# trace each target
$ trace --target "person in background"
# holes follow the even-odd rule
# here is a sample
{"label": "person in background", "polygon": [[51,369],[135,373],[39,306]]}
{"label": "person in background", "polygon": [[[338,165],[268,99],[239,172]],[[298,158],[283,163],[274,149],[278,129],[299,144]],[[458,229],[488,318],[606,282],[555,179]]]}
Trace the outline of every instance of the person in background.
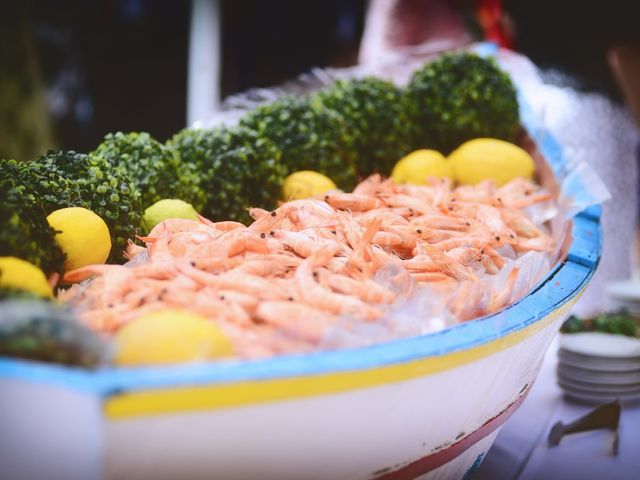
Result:
{"label": "person in background", "polygon": [[559,140],[568,163],[586,161],[606,183],[612,198],[604,204],[602,223],[605,239],[600,266],[587,291],[576,307],[576,314],[588,316],[604,309],[603,294],[607,282],[631,277],[631,259],[638,214],[638,131],[636,123],[640,125],[640,30],[636,28],[638,6],[630,0],[612,0],[605,5],[574,1],[556,2],[549,0],[532,1],[510,0],[447,1],[443,0],[370,0],[359,56],[360,63],[377,62],[394,53],[400,53],[408,47],[431,45],[436,49],[460,48],[476,40],[489,40],[506,49],[513,49],[527,56],[536,66],[507,68],[544,127]]}

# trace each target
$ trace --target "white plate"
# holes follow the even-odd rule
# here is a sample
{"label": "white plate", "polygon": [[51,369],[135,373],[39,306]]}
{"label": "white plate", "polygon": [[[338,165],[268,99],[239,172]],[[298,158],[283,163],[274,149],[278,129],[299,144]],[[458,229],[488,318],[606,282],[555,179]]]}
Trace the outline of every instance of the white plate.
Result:
{"label": "white plate", "polygon": [[622,281],[609,284],[606,288],[606,294],[608,298],[615,299],[623,299],[628,301],[640,303],[640,282],[632,281]]}
{"label": "white plate", "polygon": [[612,385],[588,383],[583,382],[572,379],[568,379],[559,375],[558,378],[558,384],[563,388],[577,389],[592,393],[606,393],[614,395],[640,394],[640,383],[629,385]]}
{"label": "white plate", "polygon": [[564,388],[562,389],[566,397],[575,400],[592,404],[600,404],[618,399],[625,403],[628,402],[640,400],[640,394],[626,395],[595,394],[591,394]]}
{"label": "white plate", "polygon": [[640,339],[633,338],[622,335],[618,335],[596,332],[582,332],[584,333],[562,334],[560,338],[560,345],[562,349],[574,353],[589,356],[617,358],[627,358],[640,361]]}
{"label": "white plate", "polygon": [[618,357],[599,355],[591,355],[579,353],[562,348],[559,348],[558,352],[561,352],[563,357],[571,358],[574,361],[580,362],[581,361],[585,361],[601,363],[621,364],[640,363],[640,357],[632,356],[634,357]]}
{"label": "white plate", "polygon": [[640,369],[640,361],[632,359],[616,359],[601,357],[593,357],[577,354],[560,349],[558,353],[559,362],[577,368],[583,368],[591,370],[614,372],[628,372]]}
{"label": "white plate", "polygon": [[591,403],[602,403],[618,399],[622,401],[640,400],[640,391],[633,393],[627,393],[595,392],[579,388],[572,387],[565,384],[560,386],[565,395],[570,398]]}
{"label": "white plate", "polygon": [[559,363],[557,369],[558,375],[568,379],[591,383],[616,385],[614,384],[627,385],[640,383],[640,370],[635,370],[627,372],[605,371],[592,370],[573,366],[563,363]]}

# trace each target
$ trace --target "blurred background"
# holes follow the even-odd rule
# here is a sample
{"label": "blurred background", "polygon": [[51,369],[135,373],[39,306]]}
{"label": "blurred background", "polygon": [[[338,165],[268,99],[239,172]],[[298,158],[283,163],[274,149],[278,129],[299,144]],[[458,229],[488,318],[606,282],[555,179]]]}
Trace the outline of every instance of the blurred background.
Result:
{"label": "blurred background", "polygon": [[[92,151],[107,132],[144,130],[163,141],[187,124],[187,93],[190,31],[193,27],[192,10],[197,2],[159,0],[56,0],[5,0],[0,7],[0,150],[0,156],[28,160],[51,148]],[[251,87],[275,85],[315,66],[343,66],[355,63],[364,22],[365,0],[324,0],[320,2],[301,2],[293,0],[236,0],[218,2],[219,26],[219,96],[224,97]]]}
{"label": "blurred background", "polygon": [[[384,50],[446,37],[470,40],[487,38],[519,49],[541,66],[559,66],[573,74],[583,88],[601,92],[618,102],[623,97],[605,56],[614,43],[638,44],[636,1],[618,0],[602,2],[494,0],[324,0],[320,2],[303,2],[292,0],[56,0],[3,0],[0,10],[0,156],[28,160],[51,148],[91,151],[107,132],[145,130],[162,141],[189,123],[199,110],[214,108],[220,99],[248,88],[275,85],[317,66],[349,66]],[[206,81],[216,83],[210,98],[196,95]],[[622,57],[634,59],[638,71],[638,45],[622,52]],[[194,67],[208,55],[204,73]],[[369,23],[369,33],[363,38],[365,23]]]}

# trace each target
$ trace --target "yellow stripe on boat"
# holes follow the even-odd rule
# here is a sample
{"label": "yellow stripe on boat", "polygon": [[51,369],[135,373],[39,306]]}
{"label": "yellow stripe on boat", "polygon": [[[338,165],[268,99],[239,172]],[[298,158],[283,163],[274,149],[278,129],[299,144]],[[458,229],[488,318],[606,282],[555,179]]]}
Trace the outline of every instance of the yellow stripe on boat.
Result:
{"label": "yellow stripe on boat", "polygon": [[516,345],[549,325],[567,313],[580,295],[576,295],[573,299],[538,321],[527,327],[483,345],[439,356],[434,356],[372,369],[322,374],[299,377],[234,383],[160,389],[150,389],[119,394],[106,399],[104,406],[106,416],[113,419],[159,414],[220,409],[268,402],[288,400],[342,392],[393,383],[434,374],[461,366]]}

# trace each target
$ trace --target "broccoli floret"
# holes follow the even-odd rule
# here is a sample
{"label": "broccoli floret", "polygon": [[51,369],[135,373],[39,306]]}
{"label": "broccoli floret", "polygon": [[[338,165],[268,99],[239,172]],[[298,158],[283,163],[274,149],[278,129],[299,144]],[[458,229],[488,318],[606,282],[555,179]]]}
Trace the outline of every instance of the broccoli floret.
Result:
{"label": "broccoli floret", "polygon": [[112,165],[123,170],[132,178],[141,194],[141,201],[143,209],[162,199],[169,198],[177,198],[192,204],[196,210],[200,210],[204,205],[206,196],[198,187],[198,174],[189,163],[181,164],[179,155],[173,150],[158,142],[147,133],[127,133],[118,132],[114,134],[108,134],[94,153],[106,159]]}
{"label": "broccoli floret", "polygon": [[[57,209],[69,206],[80,206],[89,209],[101,217],[109,228],[112,244],[110,261],[119,261],[127,240],[134,237],[141,223],[141,195],[133,181],[126,174],[123,169],[115,168],[105,159],[94,154],[87,155],[71,151],[50,152],[30,164],[31,171],[37,171],[39,175],[50,179],[46,184],[40,183],[34,186],[42,195],[47,213]],[[67,189],[65,195],[59,194],[62,186]]]}
{"label": "broccoli floret", "polygon": [[341,80],[316,94],[322,105],[337,112],[343,116],[355,151],[358,174],[363,178],[377,171],[388,176],[396,161],[411,151],[409,120],[405,104],[406,98],[399,89],[390,82],[372,77],[347,81]]}
{"label": "broccoli floret", "polygon": [[351,189],[354,185],[356,178],[355,159],[353,155],[353,147],[347,131],[346,123],[340,114],[332,110],[324,108],[320,102],[306,97],[284,97],[270,104],[260,106],[243,117],[239,124],[258,133],[258,137],[271,141],[281,153],[282,161],[286,168],[286,174],[301,170],[314,170],[329,176],[340,188]]}
{"label": "broccoli floret", "polygon": [[208,194],[208,200],[203,210],[204,215],[215,220],[228,219],[245,222],[251,220],[246,211],[249,207],[256,206],[269,209],[275,206],[280,194],[285,168],[280,161],[280,152],[267,139],[260,137],[255,131],[240,127],[230,128],[220,127],[212,130],[196,129],[186,129],[178,133],[167,144],[179,153],[182,163],[191,163],[195,170],[200,172],[200,188]]}
{"label": "broccoli floret", "polygon": [[[0,232],[0,256],[14,256],[28,261],[39,267],[47,274],[56,272],[62,274],[65,256],[55,241],[55,232],[46,220],[47,213],[44,208],[40,192],[36,192],[30,185],[36,175],[31,172],[28,165],[12,160],[0,160]],[[64,188],[65,182],[61,185],[54,181],[55,186]],[[40,181],[49,182],[49,178],[41,177]],[[67,191],[72,192],[73,188]]]}
{"label": "broccoli floret", "polygon": [[515,88],[509,76],[501,70],[493,59],[487,59],[471,53],[445,54],[415,72],[406,90],[408,109],[413,129],[413,138],[414,148],[433,148],[447,154],[466,141],[478,137],[491,137],[509,141],[513,141],[519,126],[519,113]]}

